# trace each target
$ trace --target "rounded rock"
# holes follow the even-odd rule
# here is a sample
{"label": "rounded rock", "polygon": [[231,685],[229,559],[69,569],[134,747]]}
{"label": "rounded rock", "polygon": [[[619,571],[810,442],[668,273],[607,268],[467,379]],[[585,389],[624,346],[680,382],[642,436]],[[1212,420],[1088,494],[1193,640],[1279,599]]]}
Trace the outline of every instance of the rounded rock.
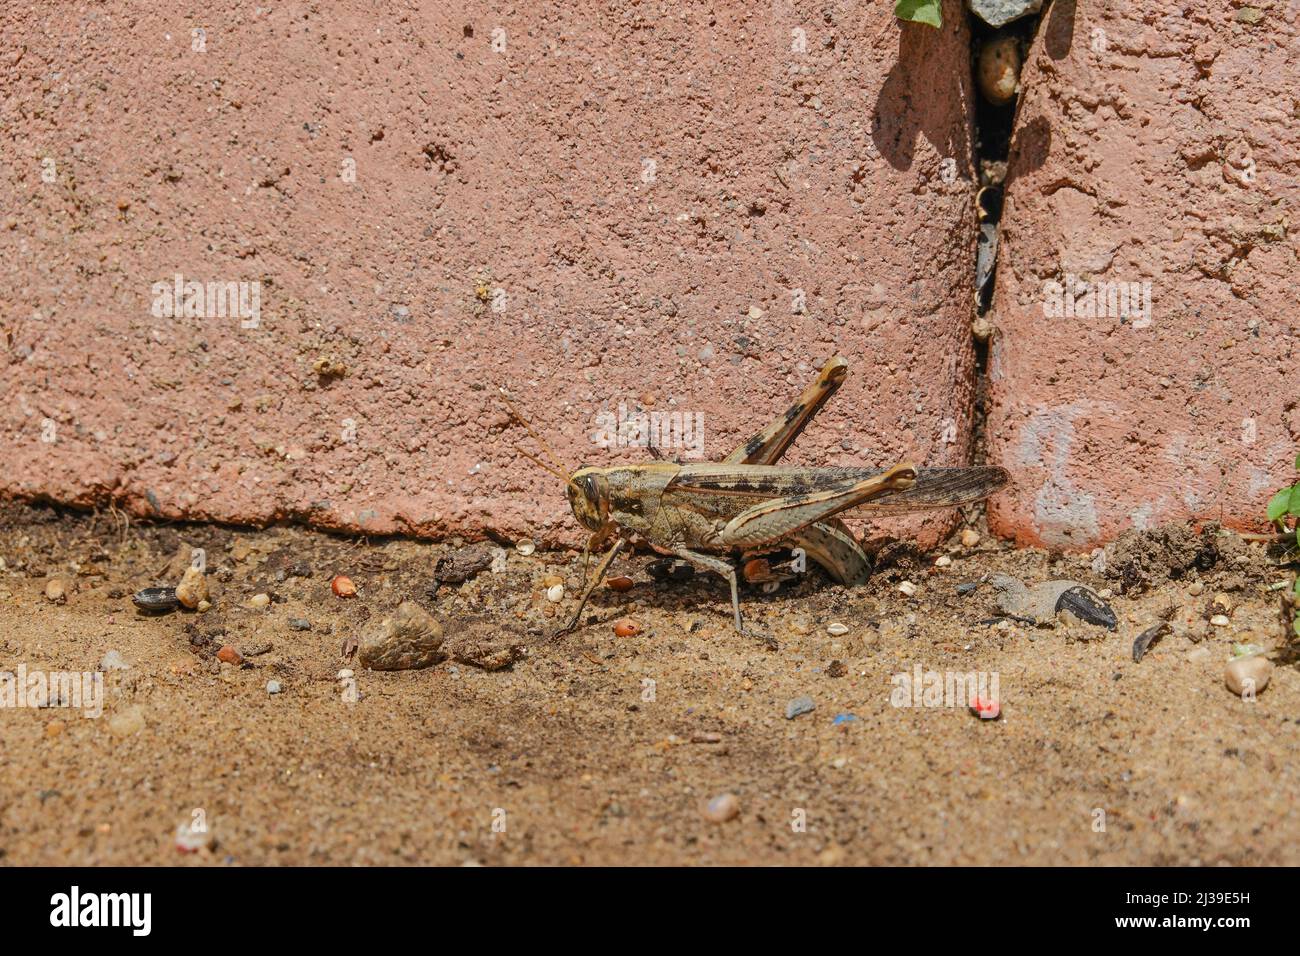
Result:
{"label": "rounded rock", "polygon": [[201,603],[207,601],[209,597],[209,590],[204,573],[195,567],[189,567],[185,572],[175,591],[177,601],[183,606],[189,609],[197,609]]}
{"label": "rounded rock", "polygon": [[564,586],[560,582],[549,586],[546,592],[546,596],[547,600],[553,603],[559,602],[564,597]]}
{"label": "rounded rock", "polygon": [[980,543],[981,537],[979,533],[973,529],[967,528],[962,531],[960,537],[960,541],[963,547],[968,548],[972,548],[976,546]]}
{"label": "rounded rock", "polygon": [[613,629],[616,636],[623,637],[629,637],[634,636],[639,633],[641,629],[639,624],[627,617],[616,622]]}
{"label": "rounded rock", "polygon": [[706,820],[715,823],[724,823],[738,816],[740,809],[739,799],[735,794],[728,792],[713,797],[704,806],[702,813]]}
{"label": "rounded rock", "polygon": [[1018,41],[1014,35],[1007,34],[996,37],[982,46],[978,58],[977,74],[980,91],[990,103],[999,106],[1009,103],[1017,92],[1021,63]]}
{"label": "rounded rock", "polygon": [[217,659],[222,662],[234,665],[242,665],[245,659],[233,645],[223,645],[218,651],[216,655]]}
{"label": "rounded rock", "polygon": [[625,576],[617,576],[608,579],[607,586],[612,590],[619,592],[625,592],[629,590],[634,586],[634,582],[632,578]]}
{"label": "rounded rock", "polygon": [[47,600],[53,603],[62,604],[66,603],[67,597],[65,584],[61,578],[55,577],[48,581],[44,590],[44,595]]}
{"label": "rounded rock", "polygon": [[1251,691],[1257,694],[1263,691],[1270,681],[1273,665],[1271,661],[1261,655],[1253,655],[1235,659],[1228,664],[1225,670],[1225,684],[1236,696],[1242,696]]}
{"label": "rounded rock", "polygon": [[353,597],[358,593],[355,584],[347,577],[343,575],[336,575],[331,582],[331,589],[334,594],[341,598],[349,598]]}
{"label": "rounded rock", "polygon": [[249,608],[259,609],[267,607],[271,603],[269,595],[265,593],[260,593],[251,597],[248,602]]}
{"label": "rounded rock", "polygon": [[399,670],[423,668],[439,661],[443,656],[440,652],[444,639],[442,625],[416,603],[405,600],[392,614],[381,622],[378,632],[369,635],[361,642],[358,652],[358,659],[363,666],[373,670]]}

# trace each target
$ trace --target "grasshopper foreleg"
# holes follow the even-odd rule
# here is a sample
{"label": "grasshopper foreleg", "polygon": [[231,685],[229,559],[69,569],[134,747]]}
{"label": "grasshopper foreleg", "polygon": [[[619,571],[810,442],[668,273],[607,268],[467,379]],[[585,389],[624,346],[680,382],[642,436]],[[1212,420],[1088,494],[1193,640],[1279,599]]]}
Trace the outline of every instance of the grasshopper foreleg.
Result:
{"label": "grasshopper foreleg", "polygon": [[582,612],[594,589],[600,584],[617,554],[627,543],[626,539],[619,537],[597,565],[594,576],[590,582],[586,584],[586,572],[584,566],[584,580],[585,586],[578,605],[567,625],[555,633],[556,637],[572,632],[576,627]]}

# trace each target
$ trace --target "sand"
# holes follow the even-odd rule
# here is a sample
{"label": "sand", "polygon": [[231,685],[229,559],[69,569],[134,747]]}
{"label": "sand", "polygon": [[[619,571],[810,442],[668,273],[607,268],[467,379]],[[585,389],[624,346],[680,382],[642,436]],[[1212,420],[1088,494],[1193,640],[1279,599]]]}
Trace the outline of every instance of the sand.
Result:
{"label": "sand", "polygon": [[[547,639],[572,604],[580,563],[573,552],[508,553],[506,570],[431,590],[435,563],[459,544],[347,539],[287,527],[264,530],[128,524],[120,517],[11,505],[0,508],[0,671],[95,671],[110,650],[130,666],[105,673],[102,717],[62,707],[0,709],[0,862],[7,864],[245,865],[306,864],[1298,864],[1296,796],[1300,748],[1300,674],[1282,665],[1253,703],[1227,691],[1222,676],[1233,641],[1251,640],[1277,651],[1284,640],[1270,583],[1288,579],[1261,545],[1234,542],[1214,567],[1109,600],[1121,622],[1115,633],[1073,621],[1048,628],[994,622],[988,587],[960,595],[956,585],[1003,572],[1034,582],[1067,576],[1099,589],[1117,587],[1081,556],[1012,549],[992,540],[916,556],[901,548],[865,587],[849,591],[812,572],[773,595],[745,594],[748,635],[733,632],[725,583],[709,576],[678,584],[653,581],[643,554],[615,566],[637,582],[627,593],[599,590],[578,632]],[[392,674],[366,671],[341,651],[408,598],[443,620],[450,638],[471,614],[524,651],[511,668],[492,672],[456,662]],[[924,671],[998,674],[1001,717],[983,721],[964,706],[892,706],[892,677]],[[177,581],[192,548],[204,548],[214,608],[148,618],[132,609],[131,592]],[[1174,629],[1134,664],[1132,640],[1172,605]],[[175,831],[201,811],[211,847],[179,853]],[[721,793],[734,793],[740,812],[722,824],[706,819],[701,806]],[[1218,591],[1234,603],[1229,627],[1211,627],[1206,610]],[[360,592],[348,601],[330,592],[332,574],[347,573]],[[564,600],[548,603],[542,581],[555,574],[568,579]],[[639,635],[616,639],[612,623],[625,616],[641,624]],[[809,695],[816,709],[788,721],[787,702]],[[213,657],[223,643],[244,651],[243,668]],[[52,576],[67,580],[65,605],[44,597]],[[348,702],[339,669],[354,669],[359,700]],[[274,598],[264,610],[243,607],[258,592]],[[918,585],[911,599],[897,590],[904,579]]]}

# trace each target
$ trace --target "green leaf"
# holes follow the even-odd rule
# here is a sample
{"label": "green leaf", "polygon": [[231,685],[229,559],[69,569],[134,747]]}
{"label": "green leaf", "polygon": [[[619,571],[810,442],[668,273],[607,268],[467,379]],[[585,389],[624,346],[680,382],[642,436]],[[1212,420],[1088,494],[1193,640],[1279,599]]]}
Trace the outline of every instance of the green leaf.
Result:
{"label": "green leaf", "polygon": [[1295,466],[1297,470],[1300,470],[1300,454],[1298,454],[1295,461]]}
{"label": "green leaf", "polygon": [[1300,617],[1296,617],[1293,622],[1293,628],[1298,636],[1300,636]]}
{"label": "green leaf", "polygon": [[1294,582],[1293,591],[1297,596],[1300,596],[1300,576],[1298,576]]}
{"label": "green leaf", "polygon": [[[941,0],[896,0],[894,11],[896,16],[900,19],[908,21],[922,23],[937,29],[942,27]],[[1300,468],[1300,458],[1298,458],[1298,468]]]}
{"label": "green leaf", "polygon": [[1294,487],[1288,487],[1277,492],[1270,500],[1267,506],[1267,519],[1271,522],[1280,521],[1288,512],[1290,501]]}
{"label": "green leaf", "polygon": [[1300,482],[1292,487],[1288,506],[1288,512],[1292,515],[1300,515]]}

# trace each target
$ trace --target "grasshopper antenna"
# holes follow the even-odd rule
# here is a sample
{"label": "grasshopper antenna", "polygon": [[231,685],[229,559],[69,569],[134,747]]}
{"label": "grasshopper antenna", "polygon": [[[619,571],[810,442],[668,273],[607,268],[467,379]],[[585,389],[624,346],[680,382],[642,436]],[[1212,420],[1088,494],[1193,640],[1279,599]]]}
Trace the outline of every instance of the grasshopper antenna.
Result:
{"label": "grasshopper antenna", "polygon": [[498,387],[498,391],[514,417],[522,423],[550,460],[553,465],[549,465],[515,445],[515,450],[550,473],[556,475],[567,485],[573,485],[572,480],[550,447],[521,413],[511,400],[503,387]]}

